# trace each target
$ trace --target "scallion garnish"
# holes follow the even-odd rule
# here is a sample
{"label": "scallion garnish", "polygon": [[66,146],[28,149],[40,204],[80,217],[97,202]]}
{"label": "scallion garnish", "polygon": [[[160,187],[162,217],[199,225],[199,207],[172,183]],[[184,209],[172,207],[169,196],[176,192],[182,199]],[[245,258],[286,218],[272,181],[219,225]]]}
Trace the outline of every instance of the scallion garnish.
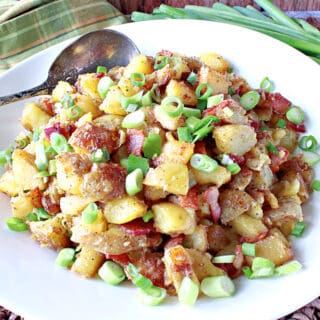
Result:
{"label": "scallion garnish", "polygon": [[195,117],[192,116],[186,119],[186,124],[189,129],[193,132],[197,126],[198,129],[197,125],[201,123],[201,120]]}
{"label": "scallion garnish", "polygon": [[38,217],[36,213],[30,212],[32,213],[28,213],[25,217],[27,221],[39,221]]}
{"label": "scallion garnish", "polygon": [[145,176],[149,169],[149,163],[148,159],[142,157],[138,157],[132,154],[128,157],[127,162],[127,172],[130,173],[136,169],[139,168],[140,168]]}
{"label": "scallion garnish", "polygon": [[192,71],[188,76],[186,80],[192,85],[194,85],[196,83],[197,79],[197,75],[196,73]]}
{"label": "scallion garnish", "polygon": [[307,135],[309,136],[304,136],[299,140],[298,145],[303,151],[312,151],[310,152],[316,151],[317,147],[318,147],[318,143],[315,137],[311,135]]}
{"label": "scallion garnish", "polygon": [[153,220],[154,214],[152,210],[148,210],[147,212],[142,218],[145,223],[149,222],[152,218]]}
{"label": "scallion garnish", "polygon": [[67,139],[62,135],[55,132],[51,134],[50,138],[50,142],[52,147],[57,154],[64,152],[68,152],[70,149]]}
{"label": "scallion garnish", "polygon": [[303,154],[303,158],[304,162],[306,162],[310,167],[314,167],[316,164],[320,162],[320,155],[314,152],[304,151]]}
{"label": "scallion garnish", "polygon": [[11,144],[8,148],[2,151],[0,151],[0,167],[3,166],[8,163],[9,164],[13,163],[12,162],[12,153],[14,149],[14,146],[12,145]]}
{"label": "scallion garnish", "polygon": [[303,234],[305,230],[306,226],[305,222],[297,222],[294,227],[291,233],[291,235],[295,236],[296,237],[301,237]]}
{"label": "scallion garnish", "polygon": [[207,103],[207,108],[213,107],[219,105],[224,99],[224,94],[216,94],[218,95],[214,95],[208,98]]}
{"label": "scallion garnish", "polygon": [[145,117],[145,113],[141,110],[137,110],[125,116],[122,122],[122,127],[125,128],[129,129],[130,128],[137,128],[141,127],[144,123]]}
{"label": "scallion garnish", "polygon": [[243,254],[247,256],[252,256],[253,258],[256,254],[256,244],[252,243],[249,243],[245,242],[243,243],[242,244],[242,250]]}
{"label": "scallion garnish", "polygon": [[183,304],[192,306],[196,301],[199,294],[199,288],[197,284],[192,280],[188,277],[184,277],[181,283],[180,287],[178,291],[178,296],[179,302]]}
{"label": "scallion garnish", "polygon": [[91,159],[93,163],[103,163],[107,162],[110,158],[110,155],[105,146],[94,151],[91,155]]}
{"label": "scallion garnish", "polygon": [[151,286],[153,287],[143,290],[139,288],[138,291],[138,295],[140,303],[141,303],[148,306],[154,306],[158,305],[162,303],[166,297],[167,294],[165,289],[155,286]]}
{"label": "scallion garnish", "polygon": [[148,135],[148,137],[144,140],[143,147],[143,153],[145,157],[151,159],[155,156],[160,155],[161,151],[161,139],[160,135],[152,132],[151,131]]}
{"label": "scallion garnish", "polygon": [[145,290],[151,288],[153,285],[152,281],[146,277],[139,273],[139,274],[132,279],[132,283],[139,288],[143,290]]}
{"label": "scallion garnish", "polygon": [[188,118],[189,117],[193,117],[200,118],[201,114],[201,111],[198,109],[194,108],[184,107],[182,113],[184,116]]}
{"label": "scallion garnish", "polygon": [[132,73],[130,76],[131,83],[135,86],[140,87],[144,85],[146,80],[144,74],[139,72],[135,72],[137,73]]}
{"label": "scallion garnish", "polygon": [[194,128],[194,131],[196,131],[204,127],[208,127],[212,123],[219,123],[220,121],[220,119],[218,117],[214,116],[207,116],[200,120],[201,121],[197,123]]}
{"label": "scallion garnish", "polygon": [[36,154],[35,163],[39,171],[43,171],[47,170],[48,166],[48,160],[45,151],[45,147],[43,142],[39,141],[36,145]]}
{"label": "scallion garnish", "polygon": [[195,93],[196,95],[199,100],[206,100],[210,97],[213,92],[213,89],[211,85],[206,83],[202,83],[198,85],[195,91]]}
{"label": "scallion garnish", "polygon": [[275,275],[278,276],[288,275],[295,272],[299,271],[302,267],[301,263],[295,260],[293,260],[275,268]]}
{"label": "scallion garnish", "polygon": [[258,278],[265,277],[269,277],[273,275],[275,271],[275,267],[274,263],[270,260],[262,257],[255,257],[252,262],[252,266],[251,267],[252,273],[251,278]]}
{"label": "scallion garnish", "polygon": [[241,170],[241,168],[237,163],[233,162],[235,163],[228,164],[226,167],[227,170],[233,175],[238,174]]}
{"label": "scallion garnish", "polygon": [[125,185],[126,191],[128,195],[133,196],[140,192],[142,190],[143,186],[142,181],[143,183],[143,173],[141,169],[139,168],[136,169],[127,175]]}
{"label": "scallion garnish", "polygon": [[295,124],[301,124],[304,120],[304,115],[300,108],[298,107],[293,107],[287,110],[289,111],[286,112],[286,116],[289,121]]}
{"label": "scallion garnish", "polygon": [[212,132],[213,127],[209,126],[206,126],[194,132],[194,138],[192,142],[195,143],[197,141],[204,139],[208,134]]}
{"label": "scallion garnish", "polygon": [[63,107],[64,108],[68,108],[73,106],[75,101],[75,100],[69,93],[65,93],[62,98],[61,103]]}
{"label": "scallion garnish", "polygon": [[96,73],[102,73],[106,74],[107,72],[107,68],[104,66],[97,66]]}
{"label": "scallion garnish", "polygon": [[204,278],[201,282],[201,284],[200,288],[202,293],[209,297],[214,298],[231,297],[229,296],[235,295],[234,294],[236,290],[235,286],[233,282],[228,276],[224,275],[220,276],[216,276]]}
{"label": "scallion garnish", "polygon": [[270,153],[274,154],[278,154],[279,152],[279,151],[275,145],[270,141],[267,143],[267,148]]}
{"label": "scallion garnish", "polygon": [[260,84],[260,89],[264,90],[265,91],[269,92],[273,91],[274,87],[274,85],[272,81],[267,77],[263,78]]}
{"label": "scallion garnish", "polygon": [[106,261],[100,268],[98,272],[98,274],[102,280],[111,285],[117,285],[122,282],[125,278],[125,274],[122,267],[118,264],[112,261]]}
{"label": "scallion garnish", "polygon": [[233,263],[235,258],[235,255],[231,254],[230,255],[226,255],[216,256],[212,259],[212,262],[216,264]]}
{"label": "scallion garnish", "polygon": [[52,218],[51,214],[50,216],[49,213],[43,208],[36,208],[32,211],[37,215],[39,221],[47,220]]}
{"label": "scallion garnish", "polygon": [[98,216],[98,206],[94,203],[90,203],[82,212],[82,222],[86,224],[91,224],[95,222],[97,220]]}
{"label": "scallion garnish", "polygon": [[178,137],[179,141],[188,142],[192,142],[193,139],[192,134],[192,133],[189,127],[179,127],[177,130]]}
{"label": "scallion garnish", "polygon": [[105,76],[101,78],[98,83],[97,89],[99,96],[103,99],[105,98],[111,86],[113,86],[115,84],[111,78],[107,76]]}
{"label": "scallion garnish", "polygon": [[78,106],[74,105],[74,106],[67,108],[66,111],[67,118],[71,120],[80,118],[82,116],[83,112],[83,110]]}
{"label": "scallion garnish", "polygon": [[162,110],[169,116],[174,118],[178,117],[182,114],[184,107],[184,106],[180,98],[173,96],[168,96],[162,100],[161,105]]}
{"label": "scallion garnish", "polygon": [[168,57],[164,56],[157,56],[154,63],[154,69],[157,70],[161,69],[167,65],[168,63]]}
{"label": "scallion garnish", "polygon": [[56,159],[51,159],[53,160],[49,160],[48,172],[50,176],[55,175],[57,172],[56,163]]}
{"label": "scallion garnish", "polygon": [[249,91],[241,96],[239,102],[240,100],[240,103],[245,110],[251,110],[256,107],[260,100],[260,96],[258,92],[256,91]]}
{"label": "scallion garnish", "polygon": [[[141,103],[141,100],[143,95],[143,91],[139,91],[138,93],[130,97],[127,97],[121,96],[120,100],[121,102],[121,107],[128,112],[130,112],[134,111],[138,108]],[[136,106],[134,110],[132,110],[132,106],[128,111],[128,107],[132,105]]]}
{"label": "scallion garnish", "polygon": [[62,267],[67,268],[72,265],[75,260],[75,249],[73,248],[65,248],[61,250],[60,250],[56,259],[55,262],[56,265]]}
{"label": "scallion garnish", "polygon": [[21,218],[15,217],[10,217],[6,219],[6,224],[9,229],[13,231],[20,232],[27,231],[28,229],[27,225],[26,224]]}
{"label": "scallion garnish", "polygon": [[205,172],[211,172],[215,171],[218,167],[218,162],[208,156],[203,154],[196,153],[194,154],[193,154],[190,160],[190,163],[192,167],[198,170]]}
{"label": "scallion garnish", "polygon": [[320,191],[320,180],[314,180],[311,185],[311,188],[315,191]]}
{"label": "scallion garnish", "polygon": [[277,128],[286,128],[286,124],[287,124],[286,120],[282,119],[279,119],[276,125]]}

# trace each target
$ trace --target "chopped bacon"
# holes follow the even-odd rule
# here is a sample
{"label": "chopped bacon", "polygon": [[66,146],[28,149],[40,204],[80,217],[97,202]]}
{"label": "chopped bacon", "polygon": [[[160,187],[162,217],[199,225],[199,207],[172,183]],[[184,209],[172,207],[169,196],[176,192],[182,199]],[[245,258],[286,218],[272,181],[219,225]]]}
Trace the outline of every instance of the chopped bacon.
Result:
{"label": "chopped bacon", "polygon": [[199,188],[196,184],[196,186],[192,187],[185,196],[179,195],[177,195],[180,206],[184,207],[185,208],[192,208],[196,210],[199,210],[200,206],[199,205],[199,199],[198,194]]}
{"label": "chopped bacon", "polygon": [[249,121],[249,125],[256,131],[254,132],[258,132],[259,130],[259,126],[260,128],[259,122],[251,119]]}
{"label": "chopped bacon", "polygon": [[226,107],[230,106],[230,105],[232,102],[232,100],[228,99],[223,101],[216,106],[211,107],[204,110],[202,114],[203,116],[203,118],[208,116],[211,115],[216,116],[218,110],[221,110],[225,108]]}
{"label": "chopped bacon", "polygon": [[275,113],[284,113],[288,110],[291,105],[291,102],[284,97],[279,93],[267,93],[266,91],[266,99],[263,103],[271,107]]}
{"label": "chopped bacon", "polygon": [[29,194],[31,198],[31,202],[33,206],[33,207],[38,209],[43,207],[41,202],[42,194],[41,190],[38,187],[32,190],[31,190]]}
{"label": "chopped bacon", "polygon": [[279,171],[280,167],[280,165],[287,161],[288,160],[289,152],[286,148],[279,146],[276,147],[279,152],[277,154],[271,153],[269,153],[269,156],[271,160],[271,164],[270,167],[273,173],[275,173]]}
{"label": "chopped bacon", "polygon": [[244,237],[244,236],[239,239],[240,243],[248,242],[249,243],[254,243],[265,238],[266,238],[267,234],[268,236],[268,231],[267,231],[265,232],[264,232],[255,237],[252,238],[248,237]]}
{"label": "chopped bacon", "polygon": [[50,127],[44,129],[44,134],[49,141],[52,133],[57,133],[62,135],[67,139],[68,139],[75,129],[75,126],[73,125],[62,126],[60,122],[56,122]]}
{"label": "chopped bacon", "polygon": [[199,141],[197,142],[196,142],[195,146],[194,153],[207,154],[208,154],[206,148],[205,142],[203,141]]}
{"label": "chopped bacon", "polygon": [[240,244],[238,245],[236,245],[235,252],[235,258],[233,262],[233,266],[237,269],[241,269],[243,265],[244,261],[244,256],[242,250],[242,245]]}
{"label": "chopped bacon", "polygon": [[185,236],[184,234],[180,234],[174,237],[171,237],[166,243],[164,246],[165,249],[170,249],[168,248],[174,247],[178,245],[182,245],[184,240]]}
{"label": "chopped bacon", "polygon": [[49,195],[46,195],[41,198],[42,206],[50,215],[54,215],[61,212],[60,204],[56,202],[55,203]]}
{"label": "chopped bacon", "polygon": [[220,219],[221,211],[220,205],[219,205],[218,201],[219,193],[219,189],[215,186],[210,186],[204,193],[204,198],[205,200],[209,205],[213,221],[216,222]]}
{"label": "chopped bacon", "polygon": [[99,79],[105,76],[105,72],[97,72],[99,73],[95,73],[94,77]]}
{"label": "chopped bacon", "polygon": [[293,130],[300,133],[305,133],[306,131],[305,124],[303,123],[299,124],[295,124],[291,122],[289,122],[287,123],[288,127],[289,127]]}
{"label": "chopped bacon", "polygon": [[245,164],[246,160],[244,156],[240,156],[232,154],[229,154],[229,157],[240,166],[243,166]]}
{"label": "chopped bacon", "polygon": [[171,51],[167,50],[163,50],[165,49],[161,50],[158,54],[160,56],[172,57],[174,55]]}
{"label": "chopped bacon", "polygon": [[136,156],[140,156],[142,155],[143,145],[145,137],[143,130],[133,129],[128,129],[127,132],[126,139],[127,149],[129,154],[132,154]]}
{"label": "chopped bacon", "polygon": [[50,100],[51,99],[46,98],[45,97],[42,101],[46,108],[46,111],[52,116],[54,115],[54,111],[53,104]]}
{"label": "chopped bacon", "polygon": [[120,265],[124,266],[130,262],[129,257],[127,253],[119,254],[120,255],[110,254],[108,253],[105,255],[107,260],[108,259],[109,259],[115,262],[120,264]]}
{"label": "chopped bacon", "polygon": [[236,269],[232,263],[223,263],[221,264],[215,264],[215,266],[225,271],[230,278],[233,279],[234,279],[240,276],[241,274],[241,269]]}
{"label": "chopped bacon", "polygon": [[149,221],[151,222],[146,223],[141,219],[136,219],[134,220],[124,224],[120,225],[120,228],[127,233],[130,234],[134,236],[147,235],[151,233],[154,233],[155,231],[153,224],[153,222]]}

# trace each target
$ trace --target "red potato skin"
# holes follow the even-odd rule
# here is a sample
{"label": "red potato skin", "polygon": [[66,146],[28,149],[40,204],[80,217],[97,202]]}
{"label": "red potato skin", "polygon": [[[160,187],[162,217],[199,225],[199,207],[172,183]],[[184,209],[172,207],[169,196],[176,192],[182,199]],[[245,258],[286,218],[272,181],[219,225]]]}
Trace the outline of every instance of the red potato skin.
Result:
{"label": "red potato skin", "polygon": [[132,154],[136,156],[142,156],[143,147],[144,139],[145,141],[145,136],[143,130],[133,129],[129,129],[127,130],[126,141],[127,149],[129,154]]}

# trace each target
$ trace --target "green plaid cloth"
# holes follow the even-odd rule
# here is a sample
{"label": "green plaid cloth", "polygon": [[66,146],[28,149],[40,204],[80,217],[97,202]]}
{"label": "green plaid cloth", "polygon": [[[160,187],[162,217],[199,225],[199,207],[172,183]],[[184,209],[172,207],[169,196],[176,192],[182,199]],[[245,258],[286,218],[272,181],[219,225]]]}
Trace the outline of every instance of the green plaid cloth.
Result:
{"label": "green plaid cloth", "polygon": [[93,30],[102,28],[127,22],[127,18],[105,0],[36,0],[6,1],[0,1],[0,73],[5,71],[17,63],[34,54],[46,48],[69,38],[86,33]]}

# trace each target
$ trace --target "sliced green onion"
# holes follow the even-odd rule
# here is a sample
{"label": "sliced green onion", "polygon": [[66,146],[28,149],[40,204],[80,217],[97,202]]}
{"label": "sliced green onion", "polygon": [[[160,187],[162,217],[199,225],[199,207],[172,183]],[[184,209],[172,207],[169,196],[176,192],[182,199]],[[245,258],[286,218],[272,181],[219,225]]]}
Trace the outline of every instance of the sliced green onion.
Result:
{"label": "sliced green onion", "polygon": [[27,146],[29,142],[27,138],[22,138],[24,139],[19,139],[15,141],[17,146],[17,148],[23,149]]}
{"label": "sliced green onion", "polygon": [[219,105],[224,99],[224,94],[216,94],[218,95],[214,95],[208,98],[207,103],[207,108],[208,108]]}
{"label": "sliced green onion", "polygon": [[83,110],[79,107],[75,105],[66,109],[66,114],[68,119],[77,119],[81,117],[83,113]]}
{"label": "sliced green onion", "polygon": [[213,92],[213,89],[211,85],[206,83],[202,83],[198,85],[195,91],[196,97],[200,100],[206,100],[210,97]]}
{"label": "sliced green onion", "polygon": [[139,168],[140,168],[145,176],[149,169],[149,163],[148,159],[142,157],[138,157],[134,155],[131,154],[128,158],[128,163],[127,172],[130,173],[136,169]]}
{"label": "sliced green onion", "polygon": [[300,108],[298,107],[292,107],[286,112],[286,116],[289,121],[295,124],[301,124],[304,120],[304,115]]}
{"label": "sliced green onion", "polygon": [[178,298],[180,303],[191,306],[195,303],[198,297],[199,293],[199,288],[197,284],[192,280],[188,277],[184,277],[181,283],[180,287],[178,291]]}
{"label": "sliced green onion", "polygon": [[120,159],[120,165],[125,168],[127,169],[128,167],[128,158],[122,158],[124,159]]}
{"label": "sliced green onion", "polygon": [[46,154],[48,159],[54,159],[56,157],[57,153],[51,145],[45,148],[45,150]]}
{"label": "sliced green onion", "polygon": [[198,100],[198,103],[196,107],[198,109],[202,112],[207,108],[207,100]]}
{"label": "sliced green onion", "polygon": [[121,103],[121,107],[128,112],[134,111],[137,109],[133,110],[132,111],[132,106],[130,111],[130,107],[128,111],[128,107],[135,104],[136,108],[140,105],[143,94],[143,91],[139,91],[138,93],[130,97],[126,97],[122,96],[120,98]]}
{"label": "sliced green onion", "polygon": [[184,107],[183,110],[182,114],[186,117],[188,117],[186,118],[193,116],[191,117],[195,117],[200,118],[201,114],[201,111],[198,109],[194,108]]}
{"label": "sliced green onion", "polygon": [[171,117],[175,118],[180,116],[182,114],[184,107],[184,106],[180,98],[173,96],[168,96],[162,100],[161,105],[162,110],[170,117]]}
{"label": "sliced green onion", "polygon": [[122,127],[125,128],[129,129],[130,128],[138,128],[142,126],[144,122],[145,118],[145,113],[141,110],[137,110],[125,116],[122,122]]}
{"label": "sliced green onion", "polygon": [[75,100],[69,93],[65,93],[62,98],[61,103],[63,107],[64,108],[68,108],[73,106],[75,101]]}
{"label": "sliced green onion", "polygon": [[106,74],[107,72],[107,68],[104,66],[97,66],[96,73],[102,73]]}
{"label": "sliced green onion", "polygon": [[90,203],[82,212],[82,222],[86,224],[91,224],[95,222],[97,220],[98,216],[98,206],[94,203]]}
{"label": "sliced green onion", "polygon": [[6,219],[6,224],[9,229],[13,231],[20,232],[27,231],[28,229],[27,225],[26,224],[21,218],[15,217],[10,217]]}
{"label": "sliced green onion", "polygon": [[143,152],[145,157],[151,159],[155,156],[160,155],[161,151],[161,143],[162,143],[160,135],[152,132],[151,131],[148,135],[148,137],[144,140],[143,147]]}
{"label": "sliced green onion", "polygon": [[144,85],[146,80],[144,74],[139,72],[135,72],[137,73],[132,73],[130,76],[131,83],[135,86],[140,87]]}
{"label": "sliced green onion", "polygon": [[137,276],[132,279],[132,283],[139,288],[143,290],[145,290],[151,288],[153,285],[152,281],[146,277],[141,274],[138,274]]}
{"label": "sliced green onion", "polygon": [[41,178],[49,177],[50,175],[48,171],[42,171],[40,172],[35,176]]}
{"label": "sliced green onion", "polygon": [[25,217],[27,221],[39,221],[38,217],[36,213],[30,212],[32,213],[28,213]]}
{"label": "sliced green onion", "polygon": [[137,267],[134,264],[130,263],[129,263],[127,268],[127,272],[129,273],[132,278],[134,278],[139,275],[139,271]]}
{"label": "sliced green onion", "polygon": [[67,268],[72,265],[75,260],[75,249],[71,248],[65,248],[61,250],[60,250],[56,259],[55,262],[56,265],[62,267]]}
{"label": "sliced green onion", "polygon": [[320,180],[314,180],[311,185],[311,188],[315,191],[320,191]]}
{"label": "sliced green onion", "polygon": [[209,126],[210,127],[204,127],[200,129],[195,132],[194,133],[194,138],[192,142],[194,143],[199,140],[201,140],[207,136],[208,134],[212,132],[213,127]]}
{"label": "sliced green onion", "polygon": [[318,163],[320,162],[320,155],[314,152],[304,151],[303,154],[303,158],[304,162],[308,164],[309,166],[313,167]]}
{"label": "sliced green onion", "polygon": [[223,275],[221,276],[207,277],[202,280],[200,288],[201,288],[201,292],[205,294],[207,296],[213,298],[220,298],[233,296],[236,290],[235,286],[233,282],[228,276]]}
{"label": "sliced green onion", "polygon": [[35,163],[39,171],[46,171],[48,167],[48,160],[45,151],[45,147],[43,142],[37,142],[36,147],[36,152]]}
{"label": "sliced green onion", "polygon": [[241,171],[241,167],[236,163],[230,163],[232,164],[228,164],[226,167],[227,170],[233,175],[237,174]]}
{"label": "sliced green onion", "polygon": [[142,106],[152,106],[153,103],[152,98],[153,96],[152,89],[150,90],[143,95],[141,101]]}
{"label": "sliced green onion", "polygon": [[192,133],[189,127],[179,127],[177,130],[178,137],[179,141],[188,142],[192,142],[193,139],[192,134]]}
{"label": "sliced green onion", "polygon": [[278,154],[279,152],[279,151],[275,145],[270,141],[269,141],[267,145],[267,148],[270,153],[274,154]]}
{"label": "sliced green onion", "polygon": [[279,119],[276,125],[277,128],[286,128],[286,124],[287,124],[286,120],[282,119]]}
{"label": "sliced green onion", "polygon": [[33,210],[33,214],[34,212],[37,216],[39,221],[47,220],[52,218],[51,214],[50,216],[49,213],[43,208],[37,208]]}
{"label": "sliced green onion", "polygon": [[316,151],[317,147],[318,147],[318,143],[315,137],[311,135],[307,135],[309,136],[304,136],[299,140],[298,145],[300,148],[301,149],[305,151]]}
{"label": "sliced green onion", "polygon": [[306,226],[305,222],[297,222],[294,227],[291,233],[291,235],[295,236],[296,237],[301,237],[303,234],[305,230]]}
{"label": "sliced green onion", "polygon": [[270,260],[265,258],[259,257],[255,257],[252,262],[252,267],[251,265],[252,273],[251,277],[254,278],[269,277],[273,275],[275,270],[275,266],[273,262]]}
{"label": "sliced green onion", "polygon": [[251,110],[256,107],[260,100],[260,96],[258,92],[254,91],[249,91],[240,97],[240,103],[245,110]]}
{"label": "sliced green onion", "polygon": [[102,280],[111,285],[117,285],[123,281],[126,277],[122,267],[118,264],[112,261],[106,261],[100,268],[98,272],[98,274]]}
{"label": "sliced green onion", "polygon": [[56,163],[56,159],[51,160],[49,161],[48,172],[50,176],[55,175],[57,172]]}
{"label": "sliced green onion", "polygon": [[203,154],[196,153],[194,154],[193,154],[190,160],[190,163],[192,167],[198,170],[205,172],[211,172],[215,171],[218,167],[218,162],[208,156]]}
{"label": "sliced green onion", "polygon": [[295,272],[299,271],[302,267],[301,263],[295,260],[294,260],[275,268],[275,275],[279,276],[288,275]]}
{"label": "sliced green onion", "polygon": [[105,76],[101,78],[98,83],[97,89],[99,96],[103,99],[105,98],[110,88],[115,84],[113,80],[109,77],[107,76]]}
{"label": "sliced green onion", "polygon": [[231,95],[231,96],[235,94],[235,90],[231,87],[228,89],[228,94]]}
{"label": "sliced green onion", "polygon": [[253,273],[250,267],[246,266],[242,268],[242,271],[244,274],[248,279],[252,279],[252,273]]}
{"label": "sliced green onion", "polygon": [[155,59],[154,65],[154,69],[157,70],[161,69],[167,65],[169,60],[168,61],[168,57],[164,56],[157,56]]}
{"label": "sliced green onion", "polygon": [[264,78],[263,78],[260,84],[260,89],[264,90],[265,91],[270,92],[274,90],[274,85],[272,81],[267,77],[266,77]]}
{"label": "sliced green onion", "polygon": [[143,183],[142,185],[143,179],[143,173],[141,169],[139,168],[136,169],[127,175],[125,185],[127,194],[131,196],[135,195],[140,192],[143,188]]}
{"label": "sliced green onion", "polygon": [[2,151],[0,151],[0,166],[4,166],[6,163],[11,164],[12,162],[12,153],[14,149],[14,146],[12,145],[11,144],[8,148]]}
{"label": "sliced green onion", "polygon": [[197,79],[197,75],[196,73],[192,71],[188,76],[186,80],[192,85],[194,85],[196,83]]}
{"label": "sliced green onion", "polygon": [[253,258],[256,254],[256,244],[252,243],[248,243],[244,242],[246,243],[242,243],[242,250],[243,254],[247,256],[252,256]]}
{"label": "sliced green onion", "polygon": [[152,286],[152,287],[145,290],[139,289],[138,290],[139,299],[140,303],[141,303],[148,306],[154,306],[158,305],[162,303],[166,297],[166,290],[162,288],[156,286]]}
{"label": "sliced green onion", "polygon": [[145,223],[149,222],[152,218],[153,220],[154,215],[153,211],[149,210],[147,212],[142,218]]}
{"label": "sliced green onion", "polygon": [[207,127],[212,123],[219,123],[220,121],[220,119],[218,117],[214,116],[208,116],[204,118],[200,120],[201,121],[197,123],[194,129],[194,131],[196,131],[200,129],[200,128]]}
{"label": "sliced green onion", "polygon": [[62,135],[55,132],[51,134],[50,138],[50,142],[52,147],[58,154],[64,152],[68,152],[70,149],[67,139]]}
{"label": "sliced green onion", "polygon": [[105,147],[98,149],[94,151],[91,155],[91,158],[92,162],[97,163],[104,163],[108,161],[110,159],[110,155],[108,151]]}
{"label": "sliced green onion", "polygon": [[202,120],[199,119],[195,117],[192,116],[186,119],[186,124],[189,129],[193,132],[198,125]]}
{"label": "sliced green onion", "polygon": [[229,263],[233,263],[235,258],[235,255],[231,254],[229,255],[215,256],[212,260],[212,262],[216,264]]}

